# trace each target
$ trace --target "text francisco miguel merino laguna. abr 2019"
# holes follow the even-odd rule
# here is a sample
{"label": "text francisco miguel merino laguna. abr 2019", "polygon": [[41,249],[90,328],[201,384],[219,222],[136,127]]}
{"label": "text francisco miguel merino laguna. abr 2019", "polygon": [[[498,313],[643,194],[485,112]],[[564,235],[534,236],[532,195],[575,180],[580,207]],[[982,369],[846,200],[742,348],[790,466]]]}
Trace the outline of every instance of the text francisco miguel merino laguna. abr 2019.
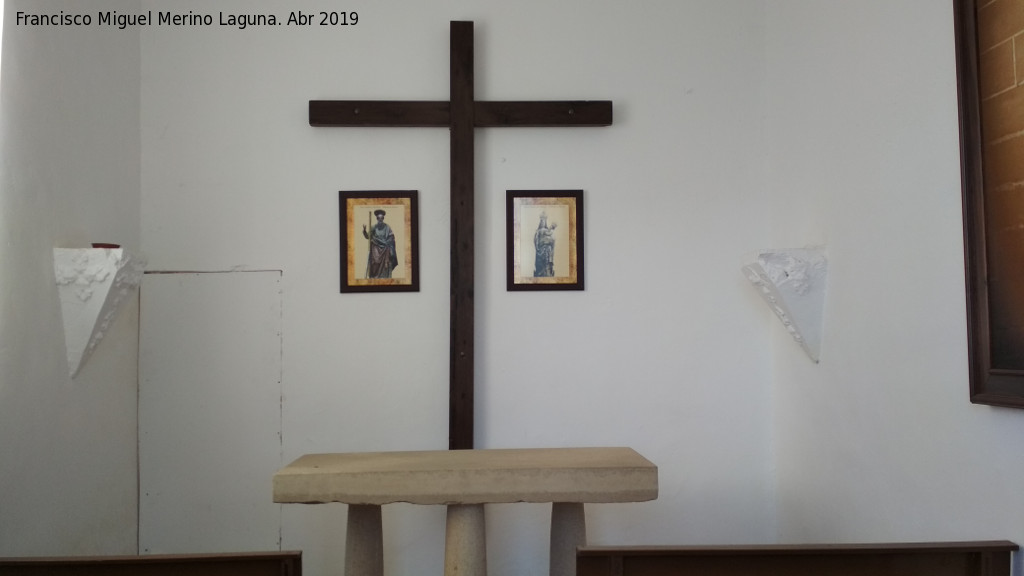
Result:
{"label": "text francisco miguel merino laguna. abr 2019", "polygon": [[215,15],[195,12],[179,13],[165,11],[138,13],[120,13],[116,11],[102,11],[94,13],[73,13],[62,11],[54,13],[37,13],[18,11],[16,15],[16,26],[108,26],[122,29],[138,26],[227,26],[243,29],[254,26],[301,25],[354,25],[358,23],[358,14],[353,12],[309,13],[298,11],[290,12],[287,17],[278,18],[277,14],[257,13],[245,13],[235,14],[220,12]]}

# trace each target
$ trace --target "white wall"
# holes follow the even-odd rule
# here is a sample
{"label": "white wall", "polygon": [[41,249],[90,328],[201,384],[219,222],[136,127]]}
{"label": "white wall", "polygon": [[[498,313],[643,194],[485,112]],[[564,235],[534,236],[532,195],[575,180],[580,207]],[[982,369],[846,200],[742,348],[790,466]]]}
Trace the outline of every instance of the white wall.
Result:
{"label": "white wall", "polygon": [[[448,99],[448,20],[476,20],[477,99],[609,99],[615,102],[615,125],[599,129],[481,129],[477,135],[477,447],[631,445],[661,466],[661,495],[657,503],[592,507],[589,530],[594,543],[763,542],[774,539],[767,312],[739,271],[742,255],[760,247],[764,239],[763,76],[764,13],[759,2],[652,1],[641,8],[532,0],[524,2],[355,2],[342,7],[360,13],[359,26],[342,29],[146,28],[142,34],[143,246],[153,268],[193,270],[283,269],[285,460],[316,451],[441,449],[447,446],[448,330],[448,137],[444,129],[313,129],[306,123],[308,99]],[[414,294],[339,295],[337,190],[419,189],[421,205],[421,291]],[[586,201],[586,291],[579,293],[508,293],[504,288],[505,189],[583,188]],[[547,569],[544,506],[495,506],[490,513],[492,574],[536,573]],[[443,509],[396,506],[385,513],[389,574],[441,571]],[[314,575],[340,561],[344,507],[284,507],[283,547],[305,549],[305,561]],[[219,1],[216,10],[287,14],[293,3]],[[178,2],[175,9],[212,12],[209,2]],[[340,8],[320,0],[300,6],[306,12]],[[143,9],[167,6],[152,0]]]}
{"label": "white wall", "polygon": [[[134,533],[133,388],[121,374],[133,365],[134,345],[101,347],[88,370],[104,374],[67,381],[49,253],[52,246],[101,239],[141,244],[153,268],[167,270],[282,270],[284,459],[315,451],[444,448],[447,434],[448,157],[444,129],[314,129],[307,126],[306,101],[315,98],[446,99],[449,19],[476,20],[478,99],[612,99],[616,123],[607,129],[488,129],[477,134],[477,446],[482,447],[624,444],[634,446],[661,466],[661,496],[656,503],[592,507],[589,527],[593,543],[700,543],[1007,538],[1023,542],[1019,411],[968,404],[951,5],[933,0],[842,2],[834,0],[652,0],[642,3],[444,1],[375,3],[365,0],[341,7],[360,12],[360,25],[344,29],[147,28],[133,32],[7,29],[3,99],[4,155],[0,225],[0,438],[1,476],[0,553],[74,553],[123,549]],[[338,189],[420,189],[422,291],[399,295],[338,295]],[[504,290],[504,189],[583,188],[586,192],[586,292],[511,294]],[[776,322],[738,270],[744,256],[759,248],[827,245],[831,266],[821,364],[812,364]],[[543,506],[493,506],[489,563],[493,574],[540,573],[546,561]],[[443,509],[396,505],[386,512],[388,574],[413,574],[440,568]],[[281,546],[304,549],[308,573],[325,574],[341,560],[343,506],[285,506]],[[288,12],[293,2],[175,1],[179,12]],[[313,0],[303,11],[339,10],[337,3]],[[165,1],[141,0],[141,10],[168,9]],[[112,9],[134,11],[136,3],[103,0]],[[45,5],[73,11],[71,1]]]}
{"label": "white wall", "polygon": [[775,410],[781,540],[792,541],[852,541],[1005,538],[1024,543],[1024,497],[1019,488],[1024,471],[1024,415],[1021,411],[972,405],[968,401],[965,312],[956,97],[951,3],[926,0],[829,2],[795,1],[768,2],[768,82],[771,194],[780,201],[773,230],[780,244],[807,241],[828,244],[831,270],[821,364],[812,366],[776,329]]}
{"label": "white wall", "polygon": [[[137,32],[106,33],[92,29],[31,29],[12,25],[16,10],[55,12],[79,8],[78,1],[6,1],[0,129],[3,162],[0,182],[0,426],[0,555],[124,553],[136,551],[136,401],[137,313],[135,301],[129,303],[87,365],[73,381],[69,378],[52,258],[53,247],[81,247],[95,241],[120,243],[133,250],[139,246],[139,37]],[[136,2],[110,1],[111,9],[130,9]]]}

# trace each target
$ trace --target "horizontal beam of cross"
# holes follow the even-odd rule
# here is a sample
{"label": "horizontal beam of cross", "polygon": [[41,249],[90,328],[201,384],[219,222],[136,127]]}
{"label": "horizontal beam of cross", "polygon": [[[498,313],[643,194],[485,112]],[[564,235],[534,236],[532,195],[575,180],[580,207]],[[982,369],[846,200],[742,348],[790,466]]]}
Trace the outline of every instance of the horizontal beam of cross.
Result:
{"label": "horizontal beam of cross", "polygon": [[[451,122],[449,101],[413,101],[311,100],[309,104],[309,123],[313,127],[449,127]],[[478,101],[473,103],[473,118],[475,127],[608,126],[612,124],[612,101],[534,101],[522,102]]]}

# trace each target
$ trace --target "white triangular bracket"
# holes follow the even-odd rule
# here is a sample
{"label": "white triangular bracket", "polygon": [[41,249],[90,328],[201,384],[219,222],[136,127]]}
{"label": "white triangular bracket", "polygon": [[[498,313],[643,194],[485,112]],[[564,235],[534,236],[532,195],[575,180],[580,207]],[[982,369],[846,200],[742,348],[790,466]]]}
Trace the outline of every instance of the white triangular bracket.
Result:
{"label": "white triangular bracket", "polygon": [[120,307],[140,284],[144,267],[142,261],[133,257],[122,248],[55,248],[54,253],[54,265],[61,305],[70,374],[75,377],[88,358],[107,332]]}
{"label": "white triangular bracket", "polygon": [[827,260],[822,249],[816,248],[774,250],[759,252],[755,260],[742,268],[745,275],[759,290],[760,294],[783,323],[789,333],[815,363],[819,362],[823,324],[823,314],[827,272]]}

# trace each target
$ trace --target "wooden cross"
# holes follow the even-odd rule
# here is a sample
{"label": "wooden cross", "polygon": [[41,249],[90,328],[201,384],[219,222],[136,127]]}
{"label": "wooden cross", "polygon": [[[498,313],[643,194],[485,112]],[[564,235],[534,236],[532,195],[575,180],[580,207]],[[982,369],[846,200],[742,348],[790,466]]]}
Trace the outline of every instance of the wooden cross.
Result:
{"label": "wooden cross", "polygon": [[473,449],[474,291],[474,132],[475,127],[607,126],[612,124],[612,103],[608,101],[475,101],[473,75],[473,22],[452,21],[450,29],[450,101],[309,101],[309,124],[316,127],[448,127],[450,132],[451,270],[450,295],[450,343],[449,449]]}

